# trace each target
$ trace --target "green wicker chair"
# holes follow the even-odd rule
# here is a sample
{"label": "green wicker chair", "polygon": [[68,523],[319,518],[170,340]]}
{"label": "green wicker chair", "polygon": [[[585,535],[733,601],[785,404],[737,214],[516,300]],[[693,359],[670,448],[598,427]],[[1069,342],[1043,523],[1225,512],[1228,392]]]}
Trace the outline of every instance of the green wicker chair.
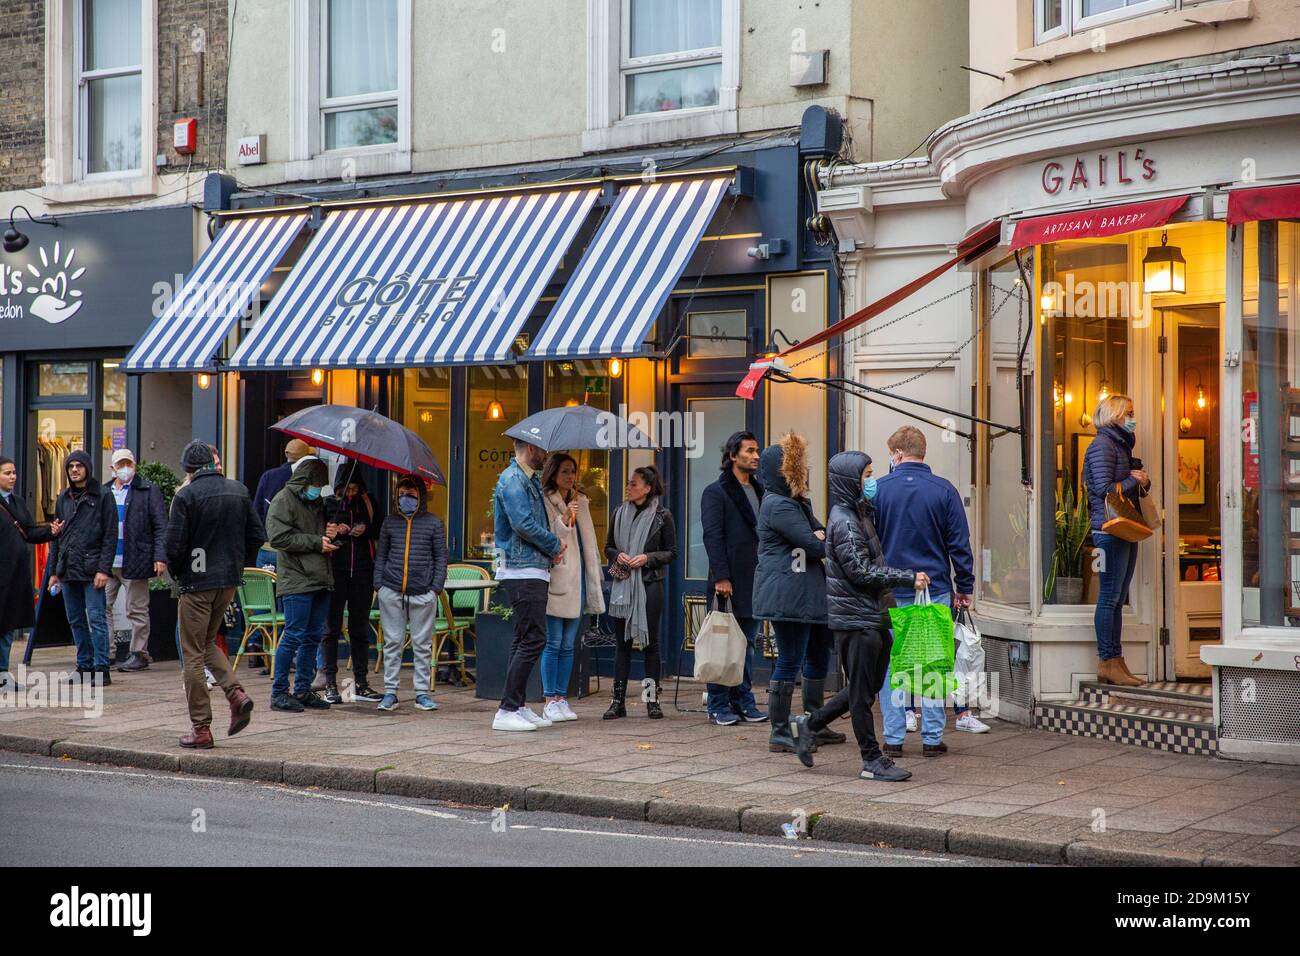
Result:
{"label": "green wicker chair", "polygon": [[[262,657],[268,671],[274,676],[274,657],[279,634],[284,624],[284,614],[276,609],[276,574],[260,568],[244,568],[241,585],[237,589],[237,596],[244,616],[245,628],[239,647],[233,659],[232,670],[237,670],[242,657]],[[247,650],[248,641],[255,635],[259,637],[260,649]]]}

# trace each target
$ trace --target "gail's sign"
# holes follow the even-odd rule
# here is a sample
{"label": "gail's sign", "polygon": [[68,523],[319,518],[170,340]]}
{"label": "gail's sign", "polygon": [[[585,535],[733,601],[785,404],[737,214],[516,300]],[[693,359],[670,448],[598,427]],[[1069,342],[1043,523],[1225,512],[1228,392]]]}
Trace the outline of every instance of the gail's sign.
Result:
{"label": "gail's sign", "polygon": [[1043,165],[1040,178],[1043,191],[1048,195],[1054,196],[1070,193],[1085,193],[1094,188],[1101,188],[1113,185],[1127,185],[1137,182],[1150,182],[1155,178],[1157,170],[1156,159],[1148,155],[1143,147],[1132,150],[1105,151],[1060,161],[1051,161]]}
{"label": "gail's sign", "polygon": [[15,267],[0,261],[0,319],[21,319],[27,313],[52,325],[61,324],[76,315],[83,305],[82,291],[74,285],[86,272],[86,268],[76,264],[76,248],[56,240],[51,246],[42,245],[37,248],[36,253],[26,265]]}

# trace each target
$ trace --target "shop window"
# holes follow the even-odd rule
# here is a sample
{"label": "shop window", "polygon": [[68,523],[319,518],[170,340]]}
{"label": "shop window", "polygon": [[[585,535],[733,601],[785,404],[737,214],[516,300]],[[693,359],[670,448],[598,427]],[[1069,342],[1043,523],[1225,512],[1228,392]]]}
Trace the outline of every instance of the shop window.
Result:
{"label": "shop window", "polygon": [[87,397],[89,393],[90,367],[86,362],[41,363],[38,368],[38,397]]}
{"label": "shop window", "polygon": [[748,356],[748,326],[747,313],[743,310],[712,312],[692,312],[688,314],[688,338],[687,357],[693,359],[742,358]]}
{"label": "shop window", "polygon": [[524,365],[472,367],[467,376],[466,430],[465,533],[464,552],[467,557],[478,560],[491,560],[493,545],[493,496],[497,479],[513,458],[513,440],[503,435],[504,430],[527,415],[528,395],[527,369]]}
{"label": "shop window", "polygon": [[[446,475],[450,462],[451,407],[451,371],[443,367],[407,368],[403,373],[403,423],[428,444]],[[448,490],[445,486],[435,485],[428,489],[428,509],[448,522]],[[388,488],[371,490],[378,496],[388,495]]]}
{"label": "shop window", "polygon": [[[610,379],[604,362],[573,361],[547,363],[545,406],[549,408],[583,404],[611,411]],[[609,452],[597,450],[573,450],[569,453],[578,462],[578,484],[589,499],[593,522],[598,538],[603,544],[609,511]]]}
{"label": "shop window", "polygon": [[684,492],[687,512],[679,526],[685,529],[687,566],[686,578],[702,580],[707,578],[709,565],[703,539],[701,505],[703,490],[719,478],[721,451],[730,435],[745,430],[746,401],[741,398],[711,397],[686,399],[686,411],[699,425],[698,447],[702,453],[686,459],[687,487]]}
{"label": "shop window", "polygon": [[1296,255],[1297,225],[1289,222],[1247,223],[1244,236],[1242,395],[1241,473],[1242,589],[1242,621],[1245,626],[1300,627],[1300,498],[1300,327],[1293,296],[1298,278]]}
{"label": "shop window", "polygon": [[142,93],[141,0],[82,0],[76,24],[77,70],[79,128],[82,144],[80,152],[84,175],[133,171],[142,168]]}
{"label": "shop window", "polygon": [[[1029,493],[1020,481],[1022,448],[1020,435],[1003,430],[981,426],[979,430],[981,455],[979,483],[983,488],[981,559],[978,563],[980,599],[1028,609],[1031,605]],[[1033,318],[1029,295],[1014,257],[996,266],[986,274],[981,303],[980,349],[983,372],[983,418],[1013,427],[1020,422],[1020,394],[1017,390],[1017,362],[1022,342],[1030,331]],[[1033,354],[1026,350],[1022,382],[1023,394],[1032,409],[1033,383]],[[1024,447],[1033,449],[1033,437]]]}
{"label": "shop window", "polygon": [[327,0],[322,31],[324,70],[321,104],[324,148],[328,150],[396,143],[398,136],[398,6],[396,0]]}
{"label": "shop window", "polygon": [[122,357],[101,362],[102,412],[101,462],[99,474],[107,478],[111,473],[111,458],[113,451],[126,446],[126,375],[121,371]]}

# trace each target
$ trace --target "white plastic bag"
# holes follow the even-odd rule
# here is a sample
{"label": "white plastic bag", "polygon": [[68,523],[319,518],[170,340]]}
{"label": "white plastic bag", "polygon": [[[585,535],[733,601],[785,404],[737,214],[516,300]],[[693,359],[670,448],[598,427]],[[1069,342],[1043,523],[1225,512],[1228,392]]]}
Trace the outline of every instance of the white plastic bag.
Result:
{"label": "white plastic bag", "polygon": [[694,676],[696,680],[724,686],[738,686],[743,680],[747,643],[744,633],[733,614],[728,610],[718,610],[716,594],[710,612],[702,623],[695,640]]}
{"label": "white plastic bag", "polygon": [[961,609],[954,624],[954,635],[957,643],[955,655],[955,672],[958,686],[954,696],[956,705],[960,708],[978,706],[985,665],[985,656],[980,633],[967,610]]}

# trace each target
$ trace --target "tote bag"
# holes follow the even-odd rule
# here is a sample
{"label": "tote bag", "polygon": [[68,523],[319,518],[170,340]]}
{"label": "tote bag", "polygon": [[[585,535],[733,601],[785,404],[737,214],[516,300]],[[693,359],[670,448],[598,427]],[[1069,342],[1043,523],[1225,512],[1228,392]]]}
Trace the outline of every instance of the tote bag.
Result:
{"label": "tote bag", "polygon": [[695,640],[694,678],[699,681],[725,686],[738,686],[743,680],[747,643],[743,630],[730,610],[718,610],[716,593],[710,607],[710,612],[702,623]]}
{"label": "tote bag", "polygon": [[890,654],[890,685],[892,689],[902,689],[913,696],[943,699],[956,691],[954,632],[954,624],[950,609],[945,605],[931,603],[927,588],[919,594],[917,602],[909,607],[890,608],[889,615],[894,639]]}
{"label": "tote bag", "polygon": [[1100,530],[1104,533],[1109,534],[1129,542],[1139,542],[1151,536],[1152,530],[1128,498],[1121,493],[1121,485],[1117,483],[1113,492],[1109,492],[1105,498],[1105,519]]}

